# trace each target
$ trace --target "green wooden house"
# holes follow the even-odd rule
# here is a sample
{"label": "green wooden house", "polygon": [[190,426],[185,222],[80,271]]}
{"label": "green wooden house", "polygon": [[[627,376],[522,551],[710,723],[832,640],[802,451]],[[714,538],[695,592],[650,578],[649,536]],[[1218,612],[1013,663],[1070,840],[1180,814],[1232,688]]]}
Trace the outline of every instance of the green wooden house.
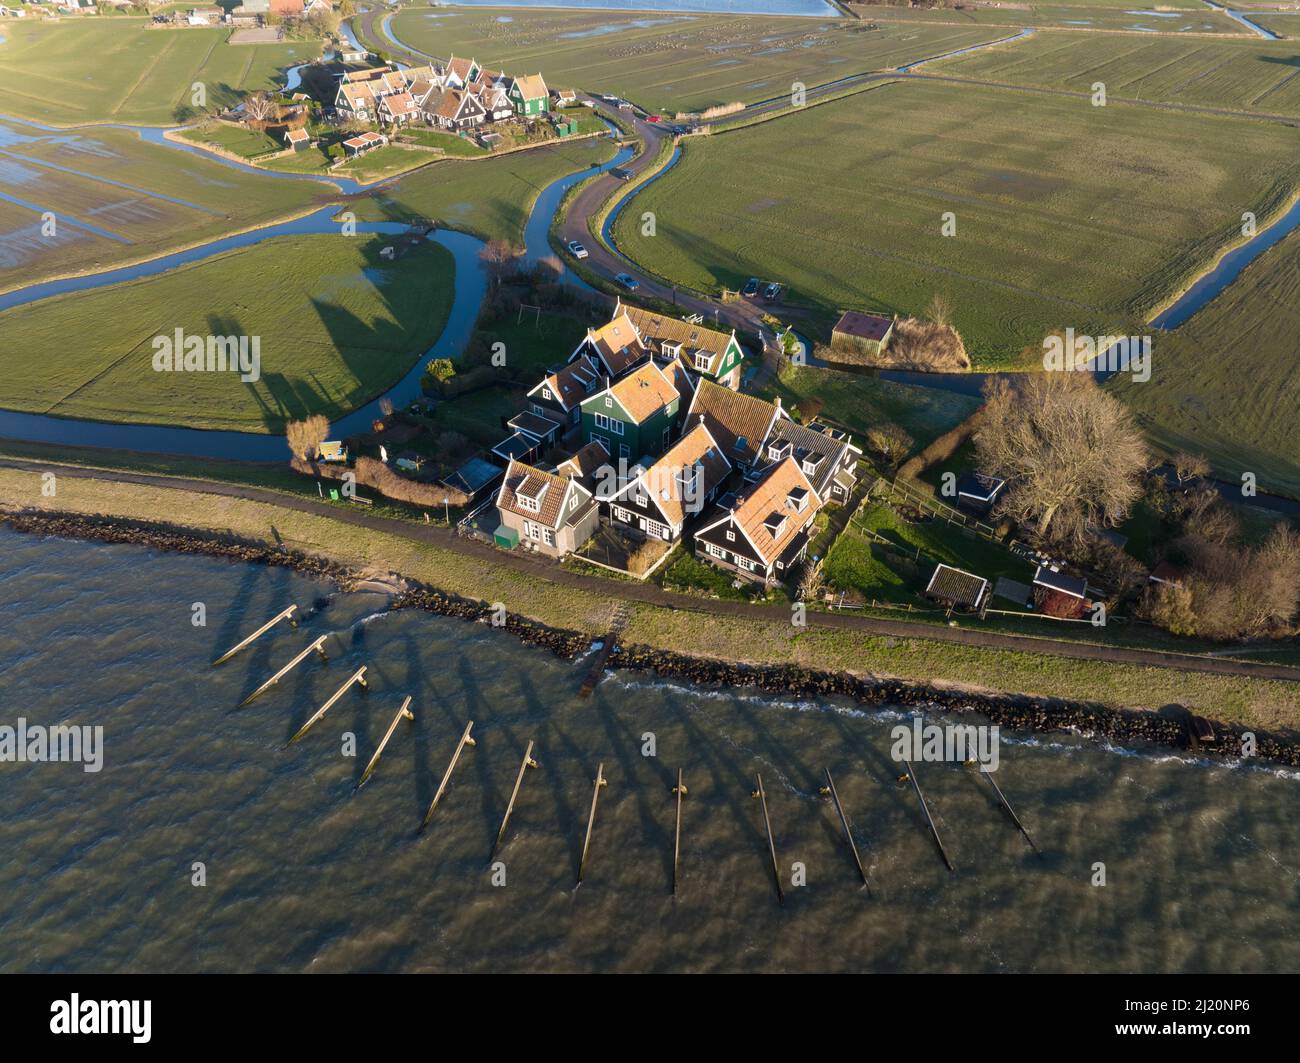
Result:
{"label": "green wooden house", "polygon": [[663,453],[670,445],[681,406],[680,394],[672,379],[651,359],[641,366],[587,398],[580,404],[583,442],[600,441],[615,462],[621,458],[633,463],[644,456],[655,457]]}
{"label": "green wooden house", "polygon": [[540,116],[550,111],[550,94],[542,75],[540,73],[515,78],[508,94],[516,114],[526,117]]}

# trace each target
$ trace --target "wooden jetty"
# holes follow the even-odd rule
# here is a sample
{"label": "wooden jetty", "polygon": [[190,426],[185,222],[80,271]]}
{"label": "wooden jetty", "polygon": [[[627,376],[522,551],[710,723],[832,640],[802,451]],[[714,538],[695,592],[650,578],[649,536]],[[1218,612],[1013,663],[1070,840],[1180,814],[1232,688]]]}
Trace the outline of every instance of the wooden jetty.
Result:
{"label": "wooden jetty", "polygon": [[678,768],[676,785],[671,788],[671,793],[676,797],[676,809],[671,894],[676,896],[679,878],[680,843],[683,805],[683,800],[688,791],[684,781],[683,771]]}
{"label": "wooden jetty", "polygon": [[288,618],[291,626],[296,628],[298,623],[294,616],[297,609],[297,604],[288,607],[272,618],[217,659],[212,662],[213,666],[220,665],[234,656],[282,620]]}
{"label": "wooden jetty", "polygon": [[764,822],[775,888],[779,905],[784,905],[784,894],[781,884],[779,866],[761,774],[756,773],[757,790],[752,791],[751,796],[760,800]]}
{"label": "wooden jetty", "polygon": [[822,793],[829,795],[832,799],[842,827],[844,835],[863,885],[870,891],[870,885],[855,842],[853,837],[850,823],[841,803],[831,774],[828,768],[824,770],[828,786],[822,788]]}
{"label": "wooden jetty", "polygon": [[313,652],[319,653],[323,661],[328,659],[323,646],[328,636],[322,635],[316,639],[269,679],[248,696],[240,703],[240,707],[248,704],[274,685]]}
{"label": "wooden jetty", "polygon": [[609,658],[616,646],[617,639],[626,625],[629,615],[629,608],[622,603],[614,612],[610,622],[609,630],[597,652],[596,657],[579,692],[579,697],[585,698],[590,696],[605,671]]}
{"label": "wooden jetty", "polygon": [[470,734],[475,721],[469,720],[466,726],[440,782],[439,786],[421,824],[421,832],[425,829],[430,821],[445,791],[453,771],[466,745],[473,747],[477,744]]}
{"label": "wooden jetty", "polygon": [[401,719],[414,720],[414,715],[408,708],[413,698],[408,694],[397,712],[367,766],[360,780],[354,788],[353,793],[359,790],[369,779]]}
{"label": "wooden jetty", "polygon": [[597,776],[594,782],[593,793],[585,835],[578,869],[576,885],[580,886],[582,883],[592,837],[598,799],[601,790],[608,784],[603,775],[603,761],[598,766]]}
{"label": "wooden jetty", "polygon": [[302,726],[286,745],[292,745],[304,736],[353,685],[359,685],[364,689],[367,685],[365,678],[366,666],[362,666],[352,674]]}
{"label": "wooden jetty", "polygon": [[910,781],[918,799],[933,839],[945,864],[950,872],[955,872],[955,868],[950,860],[933,820],[924,797],[917,781],[914,770],[909,760],[903,759],[907,769],[906,779]]}
{"label": "wooden jetty", "polygon": [[531,757],[534,746],[534,740],[529,740],[522,760],[517,775],[499,830],[489,855],[489,860],[496,854],[503,840],[527,769],[531,767],[535,769],[539,767],[538,762]]}

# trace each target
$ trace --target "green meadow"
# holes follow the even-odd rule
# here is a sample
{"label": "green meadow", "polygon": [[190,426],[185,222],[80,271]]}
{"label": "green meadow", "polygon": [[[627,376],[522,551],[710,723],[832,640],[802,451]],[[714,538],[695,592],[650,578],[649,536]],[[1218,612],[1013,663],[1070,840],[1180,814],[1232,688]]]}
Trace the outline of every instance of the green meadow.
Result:
{"label": "green meadow", "polygon": [[587,139],[511,154],[474,160],[447,159],[416,171],[351,206],[360,221],[407,221],[414,218],[430,218],[447,227],[489,239],[500,238],[521,246],[528,217],[540,191],[553,180],[608,160],[615,152],[609,139]]}
{"label": "green meadow", "polygon": [[[185,121],[199,111],[233,105],[247,92],[284,84],[286,68],[319,57],[321,42],[297,41],[250,45],[229,45],[230,28],[151,28],[144,18],[86,18],[51,22],[33,19],[4,22],[5,43],[0,46],[0,112],[60,125],[106,122],[167,125]],[[206,108],[192,106],[192,86],[200,82],[206,91]]]}
{"label": "green meadow", "polygon": [[[27,205],[5,204],[0,215],[0,292],[67,273],[95,272],[268,223],[325,202],[328,188],[240,171],[197,154],[144,142],[132,131],[108,128],[55,134],[0,123],[0,189]],[[41,214],[52,210],[57,228],[52,236],[40,235]]]}
{"label": "green meadow", "polygon": [[1219,475],[1235,481],[1245,472],[1254,473],[1260,490],[1300,497],[1300,301],[1300,232],[1295,232],[1260,257],[1233,284],[1178,329],[1153,336],[1151,380],[1142,384],[1118,375],[1107,386],[1130,407],[1152,441],[1168,454],[1185,451],[1207,455]]}
{"label": "green meadow", "polygon": [[1002,36],[1000,32],[967,27],[878,25],[856,21],[784,17],[492,8],[429,11],[426,7],[409,7],[394,15],[389,28],[408,47],[445,59],[452,54],[472,56],[491,66],[524,71],[541,70],[549,84],[625,96],[645,107],[663,111],[696,110],[737,101],[750,103],[789,93],[796,80],[810,87],[871,70],[880,70]]}
{"label": "green meadow", "polygon": [[[286,421],[317,412],[336,419],[381,393],[408,371],[442,332],[452,304],[454,261],[443,247],[427,241],[391,263],[378,256],[387,239],[320,235],[276,238],[144,280],[53,298],[0,313],[5,342],[0,352],[5,408],[79,418],[281,433]],[[261,380],[245,383],[233,372],[156,372],[153,367],[155,336],[172,336],[178,327],[187,335],[260,336]]]}
{"label": "green meadow", "polygon": [[[689,141],[678,165],[640,192],[616,220],[620,249],[649,270],[678,283],[713,293],[756,275],[788,284],[787,301],[806,310],[813,339],[826,339],[834,316],[844,307],[922,315],[936,294],[944,298],[978,368],[1030,366],[1040,360],[1042,336],[1066,325],[1088,334],[1120,330],[1178,291],[1239,233],[1242,211],[1253,210],[1262,221],[1287,205],[1300,178],[1300,130],[1281,124],[1113,104],[1102,109],[1076,98],[1032,95],[999,88],[909,81],[889,83],[850,97],[735,131]],[[643,235],[646,211],[655,215],[654,235]]]}
{"label": "green meadow", "polygon": [[1090,31],[1109,31],[1142,34],[1253,36],[1247,28],[1198,0],[1162,0],[1155,4],[1130,0],[1075,0],[1071,3],[1050,4],[1017,1],[1014,5],[933,9],[859,4],[852,5],[864,18],[893,23],[1063,28],[1081,36]]}
{"label": "green meadow", "polygon": [[925,67],[926,74],[959,76],[1021,85],[1091,93],[1096,82],[1105,84],[1107,96],[1277,114],[1300,115],[1300,55],[1293,44],[1266,41],[1256,37],[1228,40],[1146,35],[1124,36],[1043,31],[1030,38],[978,52],[946,59]]}

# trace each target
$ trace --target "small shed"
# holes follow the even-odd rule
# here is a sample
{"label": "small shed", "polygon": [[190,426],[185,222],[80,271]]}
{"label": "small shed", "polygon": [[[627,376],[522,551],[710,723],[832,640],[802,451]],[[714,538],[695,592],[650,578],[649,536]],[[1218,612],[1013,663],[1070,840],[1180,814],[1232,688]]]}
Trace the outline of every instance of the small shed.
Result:
{"label": "small shed", "polygon": [[496,528],[493,535],[494,543],[504,549],[514,549],[519,545],[520,539],[519,532],[503,523]]}
{"label": "small shed", "polygon": [[1001,491],[1006,487],[1006,480],[980,472],[964,474],[956,483],[957,499],[958,504],[980,513],[987,514],[991,509]]}
{"label": "small shed", "polygon": [[976,610],[981,608],[989,589],[989,581],[976,575],[941,563],[937,565],[925,591],[926,596],[953,606],[960,606]]}
{"label": "small shed", "polygon": [[341,441],[325,441],[320,444],[318,450],[322,461],[334,463],[345,463],[348,459],[348,451],[346,445]]}
{"label": "small shed", "polygon": [[1087,597],[1087,588],[1086,581],[1080,578],[1071,576],[1047,565],[1039,565],[1034,576],[1033,584],[1051,591],[1084,601]]}
{"label": "small shed", "polygon": [[832,331],[832,345],[855,349],[870,354],[880,354],[887,345],[894,326],[894,317],[885,315],[850,310],[844,311]]}
{"label": "small shed", "polygon": [[288,129],[284,134],[284,139],[286,146],[296,152],[304,150],[311,146],[311,137],[305,129],[299,128],[297,129]]}

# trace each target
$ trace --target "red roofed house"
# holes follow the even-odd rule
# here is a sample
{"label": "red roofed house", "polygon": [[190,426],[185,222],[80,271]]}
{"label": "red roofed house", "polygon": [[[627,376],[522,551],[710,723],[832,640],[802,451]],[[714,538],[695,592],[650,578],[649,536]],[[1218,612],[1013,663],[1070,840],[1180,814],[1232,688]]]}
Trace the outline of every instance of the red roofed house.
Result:
{"label": "red roofed house", "polygon": [[524,542],[532,549],[552,557],[562,557],[581,546],[595,531],[599,521],[599,509],[591,493],[577,477],[548,472],[512,459],[508,465],[496,501],[501,524],[494,534],[495,541],[509,548]]}

